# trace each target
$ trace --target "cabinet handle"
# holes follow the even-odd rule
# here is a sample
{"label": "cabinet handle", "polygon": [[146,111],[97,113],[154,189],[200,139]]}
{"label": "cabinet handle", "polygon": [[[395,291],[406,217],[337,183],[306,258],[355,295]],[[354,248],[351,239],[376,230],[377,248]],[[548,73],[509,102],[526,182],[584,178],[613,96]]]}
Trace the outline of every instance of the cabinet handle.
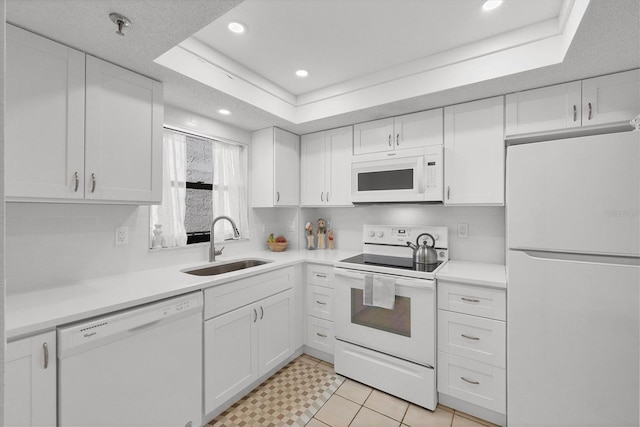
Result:
{"label": "cabinet handle", "polygon": [[325,274],[315,274],[316,277],[321,278],[327,278],[327,275]]}
{"label": "cabinet handle", "polygon": [[329,202],[329,192],[327,192],[326,197],[326,201]]}
{"label": "cabinet handle", "polygon": [[465,334],[461,334],[461,336],[467,339],[472,340],[479,341],[480,339],[479,337],[475,337],[466,335]]}
{"label": "cabinet handle", "polygon": [[74,180],[75,184],[74,188],[74,192],[77,192],[79,188],[79,175],[77,171],[74,174]]}
{"label": "cabinet handle", "polygon": [[254,307],[253,311],[254,313],[254,318],[253,322],[254,324],[257,320],[257,311]]}
{"label": "cabinet handle", "polygon": [[320,301],[316,300],[316,303],[322,305],[327,305],[327,303],[325,302]]}
{"label": "cabinet handle", "polygon": [[49,356],[48,345],[45,341],[45,343],[43,343],[44,357],[44,369],[47,369],[49,364]]}
{"label": "cabinet handle", "polygon": [[481,384],[477,381],[473,381],[469,380],[464,377],[461,377],[461,379],[468,383],[476,385]]}
{"label": "cabinet handle", "polygon": [[451,199],[450,198],[450,186],[447,186],[447,200]]}
{"label": "cabinet handle", "polygon": [[575,103],[573,106],[573,121],[576,122],[577,120],[577,109]]}
{"label": "cabinet handle", "polygon": [[91,188],[91,193],[94,193],[95,191],[96,185],[96,181],[97,181],[95,173],[92,173],[91,176],[92,187]]}
{"label": "cabinet handle", "polygon": [[262,320],[264,316],[264,311],[262,306],[260,306],[260,319]]}
{"label": "cabinet handle", "polygon": [[320,332],[316,332],[316,335],[323,338],[327,338],[327,335],[319,333]]}
{"label": "cabinet handle", "polygon": [[324,202],[324,197],[323,199],[324,192],[321,192],[321,201]]}
{"label": "cabinet handle", "polygon": [[389,147],[392,147],[392,141],[391,143],[392,136],[390,133],[388,136],[388,143]]}
{"label": "cabinet handle", "polygon": [[477,299],[473,299],[462,297],[461,296],[461,300],[468,302],[470,302],[477,303],[481,301]]}
{"label": "cabinet handle", "polygon": [[277,198],[276,197],[276,202],[279,202],[280,198],[280,196],[279,192],[276,192]]}
{"label": "cabinet handle", "polygon": [[400,133],[396,134],[396,145],[399,146],[399,138],[400,134],[398,134]]}
{"label": "cabinet handle", "polygon": [[592,105],[589,101],[588,106],[588,120],[591,120],[592,118]]}

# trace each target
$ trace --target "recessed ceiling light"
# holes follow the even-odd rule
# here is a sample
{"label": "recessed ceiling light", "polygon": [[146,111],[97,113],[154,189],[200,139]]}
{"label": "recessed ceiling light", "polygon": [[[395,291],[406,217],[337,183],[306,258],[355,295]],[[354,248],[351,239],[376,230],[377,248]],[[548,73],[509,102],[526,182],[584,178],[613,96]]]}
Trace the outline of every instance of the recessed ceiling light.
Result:
{"label": "recessed ceiling light", "polygon": [[218,113],[224,115],[229,115],[232,113],[228,110],[224,109],[220,109],[219,111],[218,109]]}
{"label": "recessed ceiling light", "polygon": [[245,25],[239,22],[232,22],[228,24],[228,29],[232,32],[237,34],[241,34],[245,33],[247,29]]}
{"label": "recessed ceiling light", "polygon": [[503,0],[488,0],[482,5],[483,10],[488,11],[495,9],[500,6],[503,2]]}
{"label": "recessed ceiling light", "polygon": [[300,69],[295,72],[296,76],[301,77],[307,77],[309,74],[307,70]]}

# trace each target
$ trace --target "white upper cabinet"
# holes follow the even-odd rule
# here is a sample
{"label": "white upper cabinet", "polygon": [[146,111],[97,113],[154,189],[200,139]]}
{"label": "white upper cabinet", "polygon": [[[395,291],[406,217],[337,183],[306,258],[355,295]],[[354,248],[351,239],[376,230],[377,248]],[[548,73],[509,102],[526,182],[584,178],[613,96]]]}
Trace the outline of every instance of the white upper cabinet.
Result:
{"label": "white upper cabinet", "polygon": [[445,108],[444,121],[445,205],[504,205],[505,154],[504,137],[504,100],[501,96]]}
{"label": "white upper cabinet", "polygon": [[8,200],[51,201],[96,201],[144,204],[160,202],[162,193],[162,125],[163,116],[162,84],[13,26],[7,25],[7,82],[6,195]]}
{"label": "white upper cabinet", "polygon": [[162,194],[162,128],[163,114],[162,87],[160,83],[93,57],[86,56],[86,128],[85,151],[85,199],[108,200],[161,202]]}
{"label": "white upper cabinet", "polygon": [[251,169],[252,207],[298,206],[300,201],[300,159],[299,155],[300,149],[300,138],[296,135],[278,128],[269,128],[253,132],[251,140]]}
{"label": "white upper cabinet", "polygon": [[524,135],[547,134],[582,129],[588,130],[589,126],[629,126],[628,122],[640,113],[640,69],[625,72],[510,94],[506,98],[506,128],[505,133],[507,137]]}
{"label": "white upper cabinet", "polygon": [[640,70],[632,70],[626,72],[598,77],[582,81],[582,126],[618,123],[625,124],[640,113]]}
{"label": "white upper cabinet", "polygon": [[506,95],[506,135],[526,134],[530,133],[573,128],[581,126],[581,85],[579,81],[547,87]]}
{"label": "white upper cabinet", "polygon": [[301,143],[301,206],[351,206],[350,180],[351,176],[351,155],[353,136],[353,126],[346,127],[302,136]]}
{"label": "white upper cabinet", "polygon": [[83,53],[7,24],[6,53],[6,162],[6,198],[16,197],[66,199],[84,199],[84,126],[85,102],[85,57]]}
{"label": "white upper cabinet", "polygon": [[442,144],[443,114],[443,109],[437,109],[364,123],[356,124],[354,128],[353,155],[387,152],[390,151],[424,147],[425,146]]}

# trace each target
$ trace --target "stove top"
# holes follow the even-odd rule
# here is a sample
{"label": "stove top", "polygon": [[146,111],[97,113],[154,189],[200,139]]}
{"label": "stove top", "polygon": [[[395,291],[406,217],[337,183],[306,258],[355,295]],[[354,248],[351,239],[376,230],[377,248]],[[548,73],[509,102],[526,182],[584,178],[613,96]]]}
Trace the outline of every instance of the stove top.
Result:
{"label": "stove top", "polygon": [[[363,254],[342,260],[336,263],[336,267],[352,269],[367,272],[428,279],[434,279],[437,271],[448,259],[448,229],[444,227],[416,226],[393,226],[363,225]],[[438,262],[433,264],[419,264],[414,266],[413,259],[413,251],[406,242],[416,243],[416,239],[422,239],[424,233],[430,234],[433,238],[438,257]]]}

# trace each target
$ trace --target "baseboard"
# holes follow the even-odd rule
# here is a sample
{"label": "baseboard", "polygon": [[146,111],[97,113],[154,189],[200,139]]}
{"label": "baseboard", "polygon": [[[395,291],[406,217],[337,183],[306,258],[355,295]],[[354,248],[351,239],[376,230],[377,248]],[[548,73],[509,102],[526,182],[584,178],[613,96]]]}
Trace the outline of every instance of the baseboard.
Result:
{"label": "baseboard", "polygon": [[506,427],[506,414],[501,414],[496,412],[476,405],[451,396],[440,393],[438,393],[438,400],[440,404],[447,406],[451,408],[493,423],[503,427]]}
{"label": "baseboard", "polygon": [[309,355],[311,356],[332,364],[334,363],[334,355],[314,348],[307,345],[303,345],[304,353]]}

